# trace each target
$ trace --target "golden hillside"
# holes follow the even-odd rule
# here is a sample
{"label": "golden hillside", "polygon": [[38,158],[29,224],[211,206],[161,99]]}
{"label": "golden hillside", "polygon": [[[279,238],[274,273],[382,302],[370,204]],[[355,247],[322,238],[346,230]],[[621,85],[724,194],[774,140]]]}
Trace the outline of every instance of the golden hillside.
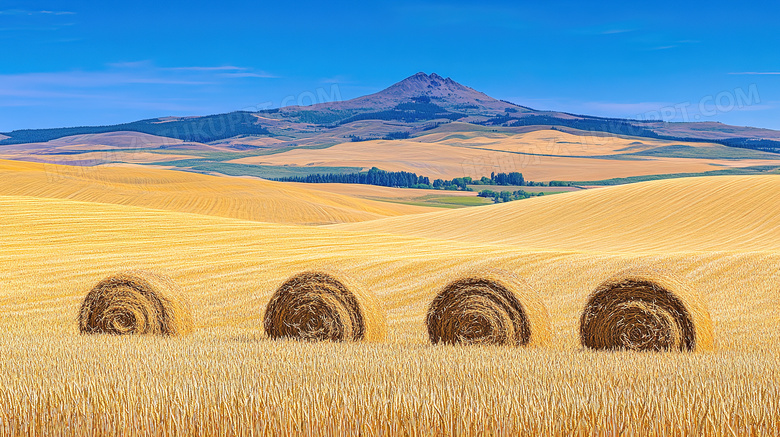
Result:
{"label": "golden hillside", "polygon": [[309,190],[304,187],[256,179],[213,176],[134,166],[112,166],[82,167],[0,160],[0,195],[15,195],[67,199],[142,207],[269,222],[305,224],[341,223],[375,219],[383,217],[432,211],[433,208],[396,204],[356,198],[336,193]]}
{"label": "golden hillside", "polygon": [[[747,302],[733,299],[736,294],[770,302],[777,301],[776,264],[780,251],[761,252],[666,253],[639,255],[598,252],[537,251],[509,245],[488,245],[414,237],[344,231],[316,227],[273,224],[116,205],[16,196],[0,196],[0,208],[3,212],[0,240],[0,270],[3,280],[3,311],[24,313],[24,318],[3,318],[1,324],[10,331],[31,328],[75,333],[74,317],[79,300],[92,284],[117,269],[142,268],[165,272],[181,283],[196,298],[196,325],[201,328],[237,328],[254,332],[259,329],[260,309],[273,290],[286,276],[314,265],[332,265],[365,281],[389,308],[393,339],[414,338],[415,342],[424,342],[423,321],[425,306],[442,282],[467,269],[487,266],[508,269],[527,279],[535,289],[542,291],[547,306],[559,310],[553,313],[555,348],[571,348],[577,343],[574,317],[589,290],[611,274],[630,265],[656,265],[691,280],[708,296],[718,331],[730,334],[718,337],[732,347],[759,347],[756,343],[740,344],[735,327],[745,322],[728,318],[729,311]],[[780,341],[780,329],[763,333]],[[780,307],[771,305],[755,313],[776,311]]]}
{"label": "golden hillside", "polygon": [[[101,434],[214,434],[231,427],[250,428],[257,436],[285,432],[380,435],[492,433],[570,435],[582,429],[585,416],[590,427],[655,434],[670,430],[680,434],[728,435],[729,427],[766,431],[780,425],[775,408],[778,398],[777,346],[780,342],[779,252],[661,253],[651,255],[536,251],[516,247],[342,231],[318,227],[291,226],[117,205],[0,195],[0,349],[0,432],[36,435],[35,428],[74,436],[85,428]],[[588,294],[601,281],[628,266],[665,269],[691,283],[707,303],[715,325],[714,354],[584,353],[577,342],[578,317]],[[441,286],[471,268],[502,268],[515,272],[540,293],[552,319],[552,343],[545,348],[433,347],[426,344],[425,308]],[[333,266],[365,282],[387,307],[389,323],[389,342],[377,344],[304,343],[266,340],[262,330],[261,314],[275,287],[291,274],[320,265]],[[149,269],[168,275],[183,286],[192,301],[196,332],[186,338],[79,336],[75,317],[82,299],[95,283],[108,275],[129,268]],[[469,211],[501,213],[506,208],[488,207]]]}
{"label": "golden hillside", "polygon": [[701,251],[778,251],[780,245],[780,176],[721,176],[663,180],[569,193],[462,210],[430,213],[416,216],[392,218],[352,225],[337,225],[336,229],[378,232],[479,243],[510,244],[526,248],[549,250],[664,252]]}

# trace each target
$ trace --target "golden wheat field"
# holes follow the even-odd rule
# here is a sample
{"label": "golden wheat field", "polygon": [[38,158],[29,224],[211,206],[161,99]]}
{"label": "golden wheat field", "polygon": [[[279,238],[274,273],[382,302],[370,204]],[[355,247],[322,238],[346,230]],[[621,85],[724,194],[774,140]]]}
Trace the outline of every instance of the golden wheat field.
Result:
{"label": "golden wheat field", "polygon": [[[780,423],[780,177],[718,177],[652,182],[459,210],[418,214],[324,227],[292,223],[324,223],[322,208],[301,209],[288,223],[269,223],[260,216],[229,214],[211,208],[187,209],[188,200],[141,204],[106,199],[122,190],[89,184],[72,194],[13,195],[4,181],[0,209],[0,433],[20,435],[779,435]],[[712,320],[712,350],[701,352],[592,351],[579,345],[579,318],[592,290],[626,268],[655,270],[678,278],[699,295]],[[444,285],[469,272],[485,269],[510,271],[534,290],[549,314],[549,337],[544,344],[521,347],[481,345],[430,345],[426,328],[427,307]],[[386,340],[368,342],[314,342],[268,339],[263,331],[263,315],[276,290],[289,276],[311,269],[334,269],[358,280],[377,297],[387,316]],[[186,336],[123,336],[79,334],[78,316],[83,299],[97,283],[118,271],[152,270],[177,282],[191,303],[194,333]],[[181,200],[200,196],[181,188]],[[240,205],[261,207],[265,197]]]}
{"label": "golden wheat field", "polygon": [[375,201],[334,193],[303,189],[292,184],[285,184],[251,178],[228,178],[127,165],[84,167],[0,160],[0,195],[16,195],[89,201],[202,214],[266,222],[304,224],[330,224],[375,219],[389,216],[434,211],[427,207]]}

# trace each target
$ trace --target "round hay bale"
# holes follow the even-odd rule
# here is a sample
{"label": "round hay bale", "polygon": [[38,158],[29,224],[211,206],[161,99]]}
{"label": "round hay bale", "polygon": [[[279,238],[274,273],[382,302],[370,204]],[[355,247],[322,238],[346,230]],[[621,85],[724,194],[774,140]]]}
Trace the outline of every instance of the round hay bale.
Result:
{"label": "round hay bale", "polygon": [[700,351],[711,350],[713,346],[713,326],[707,307],[691,288],[671,276],[659,272],[639,270],[628,270],[607,279],[590,294],[580,319],[580,337],[582,345],[589,348],[613,350],[620,349],[646,351]]}
{"label": "round hay bale", "polygon": [[269,338],[289,338],[316,341],[328,340],[335,341],[381,341],[387,337],[387,324],[384,311],[378,299],[361,285],[344,274],[324,271],[307,271],[290,277],[275,291],[266,309],[264,317],[264,329]]}
{"label": "round hay bale", "polygon": [[550,335],[549,315],[543,303],[535,291],[523,281],[508,272],[491,270],[476,272],[464,276],[445,285],[430,304],[427,314],[426,321],[429,337],[432,343],[459,344],[487,344],[520,346],[545,344],[549,341]]}
{"label": "round hay bale", "polygon": [[131,334],[154,334],[175,336],[189,334],[193,329],[193,321],[188,300],[182,289],[169,278],[149,271],[135,270],[114,274],[100,281],[87,295],[82,303],[78,318],[80,331],[84,333]]}

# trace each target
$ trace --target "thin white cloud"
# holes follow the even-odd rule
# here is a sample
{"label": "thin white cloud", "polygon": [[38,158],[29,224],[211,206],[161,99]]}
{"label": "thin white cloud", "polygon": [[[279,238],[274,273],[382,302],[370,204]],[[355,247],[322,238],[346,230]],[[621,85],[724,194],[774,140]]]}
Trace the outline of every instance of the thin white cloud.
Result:
{"label": "thin white cloud", "polygon": [[265,72],[235,72],[233,73],[224,73],[220,74],[221,77],[238,78],[275,78],[279,77]]}
{"label": "thin white cloud", "polygon": [[45,10],[41,11],[38,11],[38,13],[42,14],[61,15],[73,15],[77,14],[75,12],[67,11],[50,11]]}
{"label": "thin white cloud", "polygon": [[135,61],[123,62],[111,63],[107,64],[108,67],[122,69],[129,69],[150,68],[154,68],[153,63],[149,60],[143,60],[139,61]]}
{"label": "thin white cloud", "polygon": [[633,33],[642,31],[642,27],[636,22],[630,22],[623,21],[619,22],[615,22],[593,25],[576,26],[567,29],[567,32],[579,35],[599,36],[600,35],[617,35],[629,33]]}
{"label": "thin white cloud", "polygon": [[121,62],[108,64],[109,67],[121,70],[139,72],[145,71],[150,74],[157,76],[167,76],[174,75],[178,77],[183,77],[213,80],[216,78],[277,78],[278,76],[272,74],[261,70],[256,71],[251,68],[231,65],[213,66],[193,66],[171,67],[157,67],[151,60],[140,60],[142,61]]}
{"label": "thin white cloud", "polygon": [[341,75],[335,75],[337,76],[323,78],[319,80],[321,83],[332,84],[345,84],[352,83],[352,82],[347,76]]}
{"label": "thin white cloud", "polygon": [[174,67],[161,68],[161,70],[167,71],[178,72],[205,73],[203,74],[214,73],[218,73],[218,77],[233,78],[277,78],[278,76],[272,74],[261,70],[256,71],[251,68],[229,65],[222,66],[196,66]]}
{"label": "thin white cloud", "polygon": [[608,29],[610,30],[606,30],[599,32],[599,34],[604,35],[618,34],[632,32],[636,29]]}
{"label": "thin white cloud", "polygon": [[202,71],[206,72],[211,71],[245,71],[250,69],[245,67],[229,66],[188,66],[186,67],[174,67],[164,68],[164,70],[177,71]]}
{"label": "thin white cloud", "polygon": [[729,75],[780,75],[780,72],[730,72]]}
{"label": "thin white cloud", "polygon": [[54,11],[44,10],[36,11],[16,9],[8,9],[6,10],[0,10],[0,15],[25,15],[29,16],[36,15],[75,15],[77,12],[67,11]]}

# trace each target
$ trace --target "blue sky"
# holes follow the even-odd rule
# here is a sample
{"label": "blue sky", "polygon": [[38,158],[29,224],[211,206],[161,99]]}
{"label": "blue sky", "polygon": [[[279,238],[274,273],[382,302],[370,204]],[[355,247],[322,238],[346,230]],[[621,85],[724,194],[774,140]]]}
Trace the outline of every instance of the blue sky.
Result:
{"label": "blue sky", "polygon": [[244,109],[259,109],[332,98],[348,99],[382,89],[418,71],[435,72],[496,97],[535,108],[605,116],[723,121],[727,123],[780,129],[780,2],[580,2],[472,2],[392,1],[359,5],[352,2],[267,2],[137,1],[116,3],[91,1],[0,1],[0,130],[117,123],[167,115],[200,115]]}

